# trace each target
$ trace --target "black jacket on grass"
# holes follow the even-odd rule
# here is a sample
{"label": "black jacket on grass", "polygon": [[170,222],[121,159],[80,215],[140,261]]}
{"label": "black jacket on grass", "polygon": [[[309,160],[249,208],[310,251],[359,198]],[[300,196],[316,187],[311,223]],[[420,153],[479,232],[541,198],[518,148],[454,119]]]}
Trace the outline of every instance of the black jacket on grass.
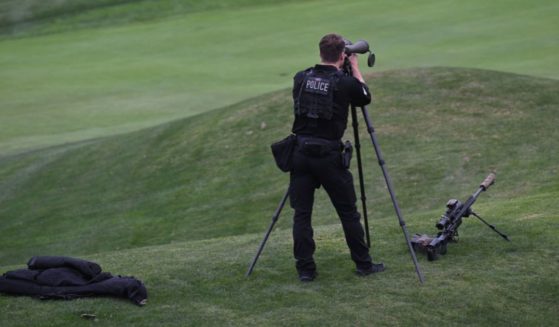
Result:
{"label": "black jacket on grass", "polygon": [[8,294],[34,296],[44,299],[71,299],[90,296],[111,296],[127,298],[139,305],[145,304],[147,299],[147,291],[142,282],[132,277],[113,276],[107,272],[103,272],[100,266],[93,262],[75,258],[55,256],[37,256],[30,259],[28,263],[28,269],[23,269],[6,272],[0,279],[0,292]]}

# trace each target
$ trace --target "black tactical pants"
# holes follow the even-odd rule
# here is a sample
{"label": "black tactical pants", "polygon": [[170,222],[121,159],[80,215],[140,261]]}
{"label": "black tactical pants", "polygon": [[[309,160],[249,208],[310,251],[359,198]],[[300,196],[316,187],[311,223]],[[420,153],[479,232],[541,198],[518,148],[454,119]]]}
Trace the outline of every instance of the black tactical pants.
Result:
{"label": "black tactical pants", "polygon": [[294,254],[296,261],[296,267],[299,273],[306,271],[316,271],[316,266],[313,259],[315,248],[311,219],[315,189],[321,185],[326,191],[340,218],[351,257],[358,268],[365,269],[371,267],[371,258],[366,244],[364,240],[364,230],[360,222],[360,216],[356,207],[356,197],[353,182],[353,177],[349,170],[342,166],[340,147],[324,145],[325,148],[320,149],[320,146],[308,146],[298,140],[293,156],[293,167],[290,177],[290,187],[289,194],[291,206],[295,211],[293,223]]}

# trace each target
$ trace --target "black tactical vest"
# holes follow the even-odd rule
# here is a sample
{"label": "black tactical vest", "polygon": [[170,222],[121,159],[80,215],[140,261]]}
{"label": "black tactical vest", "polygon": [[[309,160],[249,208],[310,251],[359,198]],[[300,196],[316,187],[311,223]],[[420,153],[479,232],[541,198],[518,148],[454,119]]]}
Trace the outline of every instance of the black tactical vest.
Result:
{"label": "black tactical vest", "polygon": [[309,118],[316,119],[320,118],[321,119],[331,120],[334,110],[335,104],[333,99],[333,95],[336,88],[336,85],[341,75],[340,71],[334,72],[320,72],[313,69],[305,70],[305,76],[300,87],[298,95],[294,102],[295,115],[303,115]]}

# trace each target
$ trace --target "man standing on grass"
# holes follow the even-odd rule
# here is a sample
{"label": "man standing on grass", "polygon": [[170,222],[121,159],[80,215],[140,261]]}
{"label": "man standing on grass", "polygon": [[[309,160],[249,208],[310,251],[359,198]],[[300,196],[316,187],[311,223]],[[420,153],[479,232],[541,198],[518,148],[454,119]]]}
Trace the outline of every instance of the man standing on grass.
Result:
{"label": "man standing on grass", "polygon": [[384,270],[384,264],[373,264],[368,248],[364,240],[364,232],[356,205],[356,197],[352,175],[342,160],[342,144],[341,140],[347,125],[349,105],[362,106],[371,103],[371,95],[359,70],[356,54],[348,56],[353,76],[347,76],[341,69],[346,59],[344,38],[337,34],[328,34],[321,39],[319,44],[321,63],[296,74],[294,78],[293,94],[295,118],[292,131],[297,137],[297,143],[293,155],[293,167],[290,173],[290,185],[289,194],[291,207],[295,210],[293,224],[294,253],[299,279],[304,282],[313,281],[317,275],[317,269],[313,257],[315,249],[311,219],[315,189],[321,186],[325,189],[340,218],[351,257],[357,268],[357,274],[364,276]]}

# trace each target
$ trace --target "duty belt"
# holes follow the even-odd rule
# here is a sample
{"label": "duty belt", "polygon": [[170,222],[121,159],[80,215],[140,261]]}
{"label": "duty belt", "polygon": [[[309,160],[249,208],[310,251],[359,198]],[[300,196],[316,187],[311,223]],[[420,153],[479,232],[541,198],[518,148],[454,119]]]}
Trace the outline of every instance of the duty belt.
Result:
{"label": "duty belt", "polygon": [[343,143],[339,140],[331,140],[317,137],[313,136],[303,135],[297,135],[297,145],[301,146],[308,145],[320,145],[325,149],[332,150],[341,151],[343,147]]}

